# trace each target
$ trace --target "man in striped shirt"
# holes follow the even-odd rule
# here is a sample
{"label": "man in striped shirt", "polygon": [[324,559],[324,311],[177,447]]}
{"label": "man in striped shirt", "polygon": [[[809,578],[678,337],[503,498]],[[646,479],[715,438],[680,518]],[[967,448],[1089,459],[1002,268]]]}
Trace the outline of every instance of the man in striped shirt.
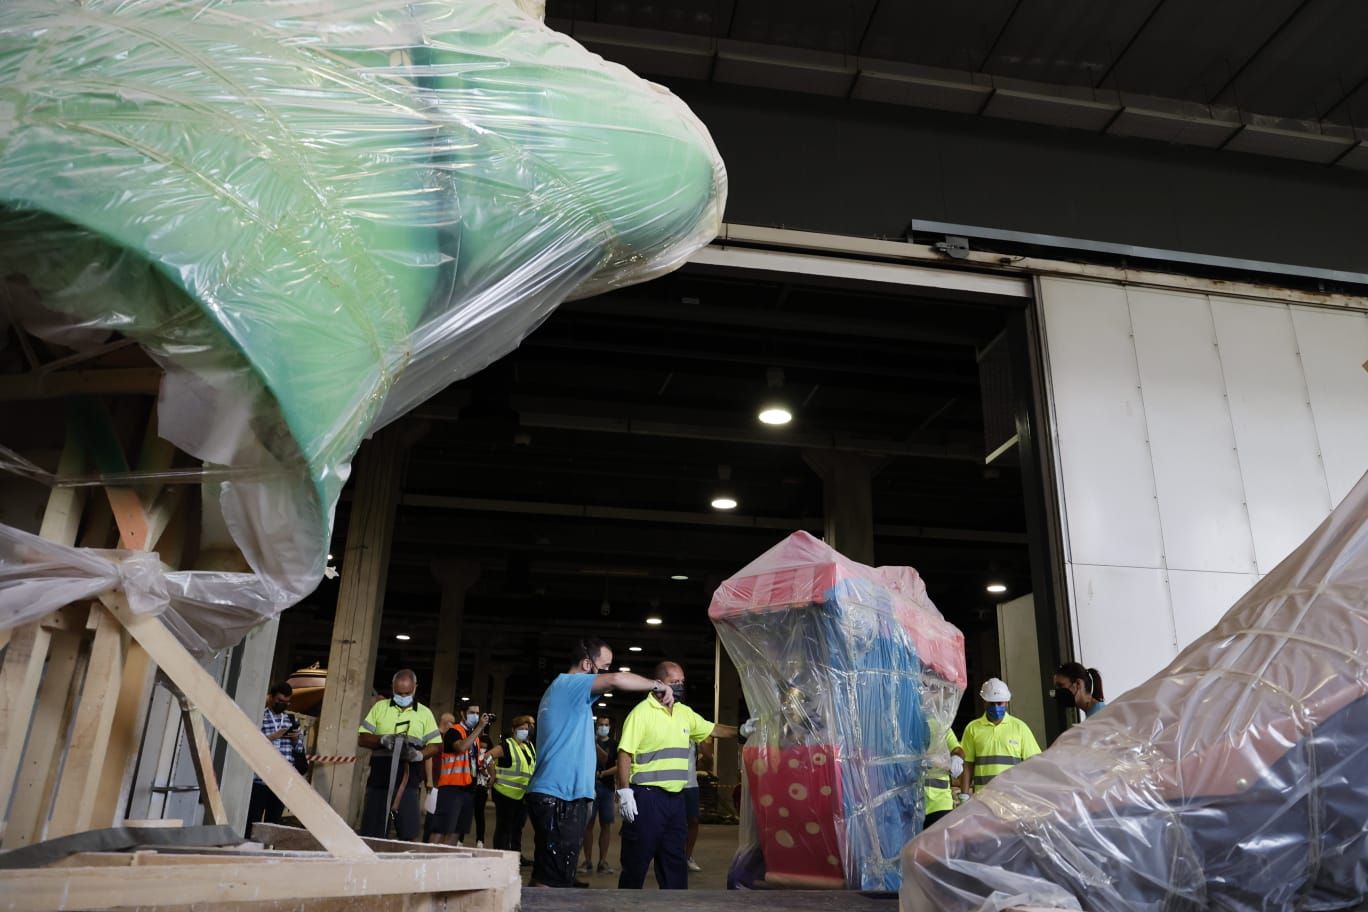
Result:
{"label": "man in striped shirt", "polygon": [[[292,692],[292,686],[284,681],[273,686],[267,698],[260,725],[261,732],[276,748],[283,757],[293,765],[296,754],[300,749],[300,727],[296,718],[287,712]],[[284,808],[283,803],[259,777],[254,777],[248,811],[245,835],[250,838],[252,824],[263,819],[268,823],[280,823]]]}

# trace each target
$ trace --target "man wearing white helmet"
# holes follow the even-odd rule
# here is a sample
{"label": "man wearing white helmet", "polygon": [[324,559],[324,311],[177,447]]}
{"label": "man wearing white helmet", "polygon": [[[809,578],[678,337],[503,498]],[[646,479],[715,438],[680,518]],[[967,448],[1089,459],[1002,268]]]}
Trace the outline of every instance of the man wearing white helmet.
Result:
{"label": "man wearing white helmet", "polygon": [[997,678],[991,678],[983,684],[979,695],[985,704],[985,715],[970,722],[965,730],[962,744],[965,766],[964,777],[975,792],[1006,770],[1039,753],[1040,749],[1031,731],[1025,722],[1006,713],[1011,693],[1005,682]]}

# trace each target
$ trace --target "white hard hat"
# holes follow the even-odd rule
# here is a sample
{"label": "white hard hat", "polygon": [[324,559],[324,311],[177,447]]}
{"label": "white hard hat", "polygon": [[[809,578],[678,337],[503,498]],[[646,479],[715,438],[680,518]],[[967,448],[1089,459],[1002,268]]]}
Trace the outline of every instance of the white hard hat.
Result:
{"label": "white hard hat", "polygon": [[1011,692],[1005,682],[995,677],[987,680],[983,685],[980,691],[980,697],[986,702],[992,703],[1007,702],[1011,700]]}

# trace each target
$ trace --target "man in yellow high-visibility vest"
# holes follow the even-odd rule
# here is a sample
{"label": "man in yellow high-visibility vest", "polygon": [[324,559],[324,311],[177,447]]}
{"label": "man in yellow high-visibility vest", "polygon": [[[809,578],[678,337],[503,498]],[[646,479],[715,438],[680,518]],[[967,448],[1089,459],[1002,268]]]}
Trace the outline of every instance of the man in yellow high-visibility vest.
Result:
{"label": "man in yellow high-visibility vest", "polygon": [[1006,713],[1012,694],[1004,681],[991,677],[981,688],[980,695],[985,704],[985,714],[969,723],[965,730],[961,745],[964,751],[965,779],[977,791],[1003,772],[1041,752],[1033,733],[1024,721]]}
{"label": "man in yellow high-visibility vest", "polygon": [[683,703],[685,676],[681,666],[673,662],[663,662],[655,668],[655,678],[669,686],[675,699],[672,707],[651,694],[628,715],[618,742],[617,793],[622,816],[620,889],[641,889],[653,861],[660,889],[687,889],[687,820],[683,793],[689,774],[691,745],[712,737],[737,737],[738,727],[709,722]]}

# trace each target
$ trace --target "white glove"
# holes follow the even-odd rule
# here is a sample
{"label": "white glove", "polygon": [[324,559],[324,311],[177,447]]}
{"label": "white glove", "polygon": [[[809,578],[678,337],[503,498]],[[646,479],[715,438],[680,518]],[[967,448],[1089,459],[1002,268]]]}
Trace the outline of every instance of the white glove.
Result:
{"label": "white glove", "polygon": [[962,774],[964,770],[964,759],[957,755],[952,755],[950,759],[949,771],[951,779],[958,779]]}
{"label": "white glove", "polygon": [[394,734],[387,734],[380,737],[380,741],[381,747],[387,750],[393,750],[396,743],[400,740],[401,736]]}
{"label": "white glove", "polygon": [[739,726],[738,733],[741,738],[749,739],[755,732],[757,728],[757,723],[753,718],[749,718]]}
{"label": "white glove", "polygon": [[410,762],[419,762],[424,759],[422,750],[410,744],[405,751],[404,759]]}
{"label": "white glove", "polygon": [[633,822],[638,815],[638,811],[633,790],[630,788],[624,788],[616,791],[620,813],[625,822]]}

